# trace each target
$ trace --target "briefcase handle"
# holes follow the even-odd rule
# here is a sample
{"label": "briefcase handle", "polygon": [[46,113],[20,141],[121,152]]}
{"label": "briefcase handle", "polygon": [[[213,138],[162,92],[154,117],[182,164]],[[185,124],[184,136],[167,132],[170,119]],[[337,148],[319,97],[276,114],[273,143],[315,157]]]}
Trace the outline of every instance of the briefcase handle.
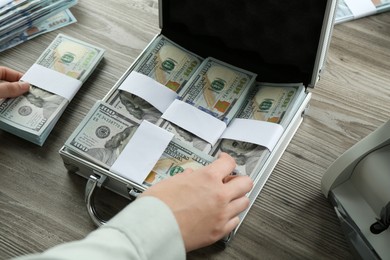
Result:
{"label": "briefcase handle", "polygon": [[107,177],[103,175],[90,175],[90,176],[87,182],[85,190],[85,197],[84,197],[88,213],[93,222],[96,226],[100,226],[105,224],[108,221],[102,218],[101,218],[97,212],[94,201],[94,199],[96,187],[100,188],[103,184]]}
{"label": "briefcase handle", "polygon": [[[99,215],[96,209],[94,197],[95,197],[95,192],[97,189],[102,187],[104,182],[108,179],[107,176],[98,174],[92,174],[89,178],[86,185],[85,191],[85,195],[84,199],[86,204],[87,211],[90,217],[95,225],[98,226],[104,225],[109,220],[106,220],[99,216]],[[134,201],[142,192],[139,190],[130,186],[127,187],[130,201]]]}

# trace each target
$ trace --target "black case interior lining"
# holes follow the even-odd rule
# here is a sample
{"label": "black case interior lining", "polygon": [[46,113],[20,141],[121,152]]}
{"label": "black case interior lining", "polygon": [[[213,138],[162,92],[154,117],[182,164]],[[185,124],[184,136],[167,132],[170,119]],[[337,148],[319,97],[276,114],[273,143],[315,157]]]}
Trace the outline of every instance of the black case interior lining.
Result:
{"label": "black case interior lining", "polygon": [[189,50],[205,58],[211,56],[236,66],[249,70],[258,74],[258,80],[263,82],[294,83],[303,82],[306,86],[311,82],[326,8],[327,0],[296,0],[292,1],[270,0],[253,0],[249,1],[225,0],[160,0],[162,11],[162,34]]}

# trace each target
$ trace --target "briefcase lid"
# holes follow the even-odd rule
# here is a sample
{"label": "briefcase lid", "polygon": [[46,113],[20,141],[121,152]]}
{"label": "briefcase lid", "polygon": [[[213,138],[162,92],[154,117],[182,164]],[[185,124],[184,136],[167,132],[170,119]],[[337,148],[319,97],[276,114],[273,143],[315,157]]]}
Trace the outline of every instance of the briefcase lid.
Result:
{"label": "briefcase lid", "polygon": [[194,1],[184,0],[179,1],[171,0],[160,0],[160,26],[163,34],[180,45],[203,57],[211,56],[226,62],[258,74],[258,80],[263,82],[290,83],[302,83],[306,86],[314,86],[323,63],[332,27],[336,0],[320,0],[316,1],[306,0],[287,1],[271,0],[264,1],[255,0],[247,1],[225,0],[198,0]]}

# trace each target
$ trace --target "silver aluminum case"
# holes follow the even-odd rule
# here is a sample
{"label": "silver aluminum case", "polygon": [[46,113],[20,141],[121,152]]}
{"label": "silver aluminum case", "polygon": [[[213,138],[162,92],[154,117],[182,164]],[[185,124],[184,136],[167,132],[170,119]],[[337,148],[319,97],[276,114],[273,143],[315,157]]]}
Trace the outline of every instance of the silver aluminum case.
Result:
{"label": "silver aluminum case", "polygon": [[[94,223],[99,226],[103,224],[107,221],[99,217],[95,209],[93,197],[97,188],[103,187],[126,198],[131,202],[141,193],[146,189],[143,186],[115,174],[103,168],[102,167],[76,155],[63,146],[59,151],[65,166],[69,172],[78,174],[88,180],[85,191],[85,200],[88,212]],[[235,234],[270,175],[302,122],[304,113],[307,107],[311,97],[311,93],[307,90],[305,96],[290,123],[286,128],[283,134],[254,181],[254,186],[252,190],[249,194],[250,202],[250,207],[244,212],[240,214],[240,224],[229,236],[224,238],[223,242],[228,242]],[[320,74],[323,69],[332,32],[336,5],[336,0],[328,0],[326,7],[326,14],[323,21],[320,39],[320,45],[318,46],[314,69],[311,78],[311,80],[306,89],[314,87],[316,83],[320,78]],[[122,83],[134,68],[143,53],[142,52],[116,83],[103,99],[103,101],[107,100],[110,96]],[[160,7],[160,28],[162,26],[162,11]],[[160,6],[163,0],[159,0]],[[151,44],[149,43],[144,50]]]}

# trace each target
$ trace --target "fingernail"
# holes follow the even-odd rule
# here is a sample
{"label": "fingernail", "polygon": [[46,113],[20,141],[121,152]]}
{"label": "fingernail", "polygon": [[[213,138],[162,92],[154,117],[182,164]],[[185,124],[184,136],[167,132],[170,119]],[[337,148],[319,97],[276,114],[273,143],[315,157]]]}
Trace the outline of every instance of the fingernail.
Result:
{"label": "fingernail", "polygon": [[19,82],[19,85],[22,91],[28,91],[30,87],[30,84],[27,82]]}

